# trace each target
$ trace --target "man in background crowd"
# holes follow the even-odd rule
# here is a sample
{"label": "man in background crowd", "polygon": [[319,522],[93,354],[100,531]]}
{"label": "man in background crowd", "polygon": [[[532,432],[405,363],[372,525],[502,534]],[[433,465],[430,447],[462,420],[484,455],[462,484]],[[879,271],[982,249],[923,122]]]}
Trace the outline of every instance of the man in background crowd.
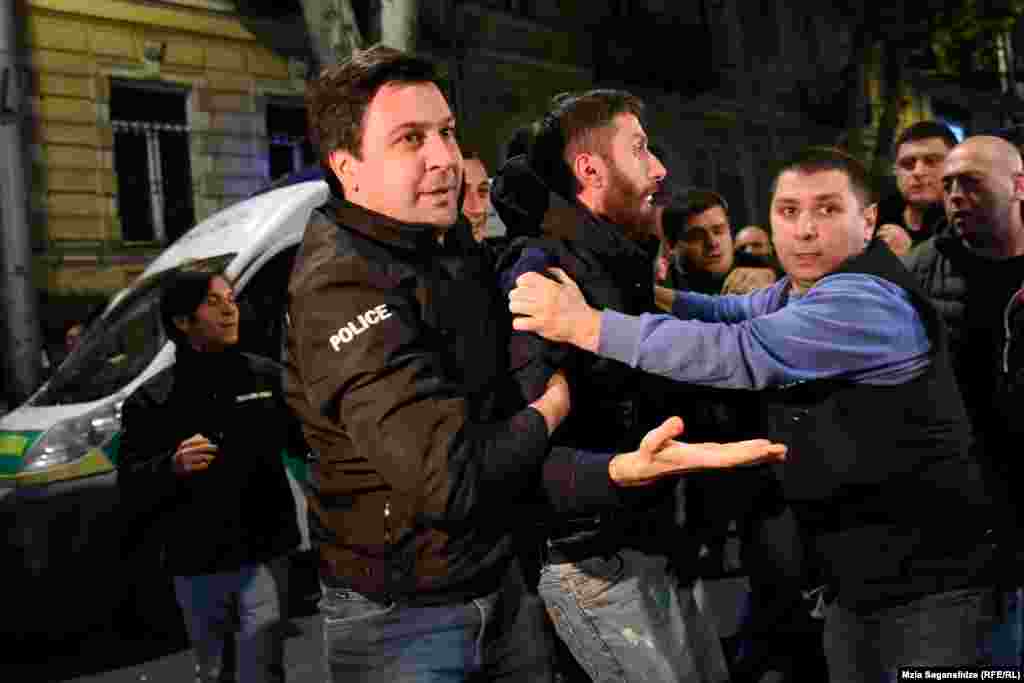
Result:
{"label": "man in background crowd", "polygon": [[487,224],[491,205],[490,198],[490,182],[486,168],[480,158],[470,156],[465,158],[463,162],[463,198],[462,213],[471,224],[473,238],[480,243],[487,235]]}
{"label": "man in background crowd", "polygon": [[884,198],[879,204],[877,224],[880,232],[895,253],[900,254],[905,238],[888,225],[900,228],[909,236],[911,248],[932,236],[937,223],[943,218],[941,173],[943,160],[948,153],[958,142],[951,130],[943,123],[929,120],[916,123],[905,129],[897,138],[893,146],[895,158],[894,168],[898,193]]}
{"label": "man in background crowd", "polygon": [[667,276],[660,280],[656,292],[658,305],[668,311],[673,290],[692,291],[705,294],[738,294],[769,286],[777,280],[773,257],[756,255],[744,252],[741,256],[735,253],[726,200],[713,190],[692,189],[682,195],[681,200],[666,207],[661,214],[663,241],[662,253],[668,255]]}
{"label": "man in background crowd", "polygon": [[670,276],[664,285],[674,289],[682,289],[707,293],[718,293],[733,264],[734,252],[731,228],[726,200],[713,190],[694,189],[687,192],[681,205],[666,207],[662,216],[661,223],[670,256]]}
{"label": "man in background crowd", "polygon": [[770,236],[768,232],[759,226],[755,225],[748,225],[738,232],[734,241],[734,249],[736,253],[748,253],[755,256],[765,257],[769,257],[774,254]]}

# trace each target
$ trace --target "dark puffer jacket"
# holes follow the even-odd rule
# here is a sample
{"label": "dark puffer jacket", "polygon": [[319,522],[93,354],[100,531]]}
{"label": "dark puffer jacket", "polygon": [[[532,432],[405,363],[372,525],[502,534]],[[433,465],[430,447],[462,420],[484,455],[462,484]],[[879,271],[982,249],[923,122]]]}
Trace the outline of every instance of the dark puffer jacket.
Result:
{"label": "dark puffer jacket", "polygon": [[951,354],[955,361],[963,341],[965,303],[967,294],[967,286],[965,274],[957,264],[959,253],[965,250],[963,244],[951,231],[943,220],[937,233],[911,250],[903,259],[904,264],[915,276],[946,324]]}

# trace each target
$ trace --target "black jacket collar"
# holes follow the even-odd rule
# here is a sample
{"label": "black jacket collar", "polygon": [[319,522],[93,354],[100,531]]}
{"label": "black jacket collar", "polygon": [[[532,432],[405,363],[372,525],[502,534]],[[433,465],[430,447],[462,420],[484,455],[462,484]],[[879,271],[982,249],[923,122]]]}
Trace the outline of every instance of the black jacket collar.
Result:
{"label": "black jacket collar", "polygon": [[215,385],[222,383],[226,373],[234,372],[241,357],[240,352],[234,347],[217,352],[198,352],[191,348],[188,344],[183,342],[176,345],[175,360],[175,373],[178,378],[188,383],[199,382]]}
{"label": "black jacket collar", "polygon": [[374,241],[386,244],[392,247],[424,254],[436,252],[439,248],[435,235],[435,226],[426,224],[417,224],[405,223],[354,204],[344,198],[332,195],[323,209],[332,215],[337,223]]}
{"label": "black jacket collar", "polygon": [[568,239],[594,254],[604,262],[612,261],[623,264],[642,264],[653,281],[653,261],[657,253],[658,239],[652,236],[640,242],[626,236],[622,228],[601,217],[595,215],[585,207],[576,203],[578,218],[575,232]]}

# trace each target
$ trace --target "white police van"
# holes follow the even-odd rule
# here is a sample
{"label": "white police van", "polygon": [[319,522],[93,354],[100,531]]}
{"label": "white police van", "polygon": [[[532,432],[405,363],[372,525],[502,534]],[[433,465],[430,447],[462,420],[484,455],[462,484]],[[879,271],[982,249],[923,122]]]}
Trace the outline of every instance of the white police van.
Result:
{"label": "white police van", "polygon": [[[311,181],[280,188],[237,203],[195,226],[162,252],[132,285],[118,293],[84,335],[78,347],[32,397],[0,419],[0,528],[5,537],[0,549],[5,588],[5,625],[0,631],[30,633],[72,632],[101,621],[127,596],[125,587],[140,580],[140,564],[121,557],[120,535],[124,520],[118,519],[116,478],[122,402],[142,383],[174,362],[174,346],[163,333],[157,308],[162,286],[173,272],[188,269],[222,272],[234,283],[242,315],[239,346],[246,351],[277,358],[282,350],[287,278],[309,216],[329,195],[325,181]],[[286,463],[293,478],[305,478],[302,454],[286,454]]]}

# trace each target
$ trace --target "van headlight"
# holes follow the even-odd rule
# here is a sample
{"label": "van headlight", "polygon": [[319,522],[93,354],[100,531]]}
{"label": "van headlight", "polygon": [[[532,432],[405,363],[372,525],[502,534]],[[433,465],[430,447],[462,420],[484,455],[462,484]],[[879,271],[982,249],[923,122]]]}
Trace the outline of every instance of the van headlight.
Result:
{"label": "van headlight", "polygon": [[23,472],[32,472],[56,466],[70,464],[83,457],[92,449],[102,447],[110,443],[121,427],[121,409],[123,398],[103,405],[85,414],[59,422],[49,429],[29,448],[24,457]]}

